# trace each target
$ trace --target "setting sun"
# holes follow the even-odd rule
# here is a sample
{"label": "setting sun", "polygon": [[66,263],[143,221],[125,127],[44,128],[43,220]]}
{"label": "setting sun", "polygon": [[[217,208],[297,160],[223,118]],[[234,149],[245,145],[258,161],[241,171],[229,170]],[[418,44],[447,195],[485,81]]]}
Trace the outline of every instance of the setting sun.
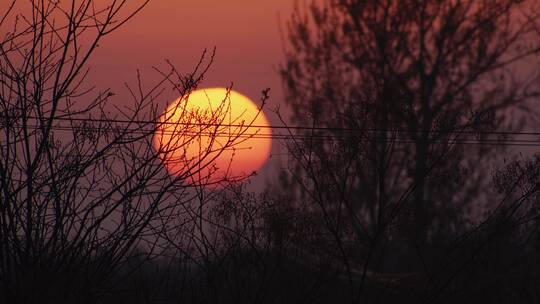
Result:
{"label": "setting sun", "polygon": [[161,117],[154,139],[154,146],[161,155],[162,160],[169,173],[176,177],[182,177],[187,183],[211,185],[218,185],[221,181],[232,180],[237,180],[250,175],[258,170],[268,159],[271,148],[271,135],[268,121],[258,106],[247,97],[237,92],[223,88],[212,88],[193,91],[189,96],[174,100],[168,107]]}

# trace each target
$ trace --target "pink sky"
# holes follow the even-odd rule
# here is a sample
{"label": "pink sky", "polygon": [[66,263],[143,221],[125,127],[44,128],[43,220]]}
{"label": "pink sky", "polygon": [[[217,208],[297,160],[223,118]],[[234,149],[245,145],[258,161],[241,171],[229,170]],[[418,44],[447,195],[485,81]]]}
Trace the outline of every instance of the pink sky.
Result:
{"label": "pink sky", "polygon": [[104,40],[97,52],[92,65],[92,81],[100,88],[109,87],[120,89],[124,81],[134,81],[137,67],[142,70],[146,79],[151,80],[156,76],[150,69],[151,65],[165,67],[164,60],[168,59],[182,72],[188,72],[194,67],[205,48],[210,50],[215,46],[217,50],[215,61],[202,87],[225,86],[233,82],[234,88],[255,100],[259,100],[261,90],[267,87],[272,89],[272,106],[282,102],[281,84],[277,71],[283,57],[282,44],[279,31],[279,15],[283,24],[290,14],[293,4],[292,0],[182,0],[154,0],[138,15],[122,28]]}
{"label": "pink sky", "polygon": [[[234,89],[258,103],[261,97],[261,91],[267,87],[271,88],[270,99],[265,112],[271,124],[280,124],[271,110],[277,106],[285,107],[278,68],[283,59],[283,43],[280,31],[280,26],[285,30],[285,22],[290,16],[295,0],[151,0],[149,4],[136,16],[117,30],[103,39],[89,63],[90,73],[87,77],[84,90],[93,85],[99,92],[109,88],[116,94],[112,101],[117,106],[129,106],[132,101],[124,86],[125,82],[136,85],[137,68],[142,72],[144,82],[148,87],[161,78],[151,67],[156,66],[167,70],[166,60],[170,60],[180,72],[185,73],[192,71],[205,49],[211,50],[216,46],[216,55],[215,60],[201,87],[224,87],[234,83]],[[31,18],[31,6],[29,1],[18,1],[10,20],[5,24],[11,24],[17,14],[24,14],[27,18]],[[260,177],[256,178],[259,184],[269,177],[270,168],[278,166],[278,161],[266,164],[260,171]],[[164,106],[178,97],[174,91],[168,89],[159,102]],[[128,5],[136,6],[145,0],[128,0]],[[108,5],[112,0],[95,0],[98,5]],[[279,152],[279,143],[273,142],[273,153]],[[1,36],[13,28],[5,26],[0,31]],[[64,3],[63,8],[69,8],[69,3]],[[0,0],[0,10],[4,7]]]}
{"label": "pink sky", "polygon": [[[295,1],[288,0],[153,0],[143,11],[128,23],[103,41],[95,54],[91,67],[91,74],[88,80],[100,89],[111,88],[118,94],[114,103],[122,103],[122,98],[129,99],[122,85],[125,81],[134,83],[137,69],[141,69],[144,79],[149,83],[159,77],[151,70],[152,66],[166,67],[165,59],[169,60],[182,72],[188,72],[192,70],[205,48],[210,50],[216,47],[217,51],[214,63],[201,87],[227,86],[233,81],[234,89],[256,101],[260,99],[262,90],[267,87],[271,87],[271,99],[265,112],[271,123],[278,123],[276,117],[268,109],[280,104],[284,107],[278,67],[283,57],[283,47],[279,24],[285,29],[284,23],[290,15]],[[259,176],[252,179],[254,187],[260,187],[272,174],[270,168],[277,168],[280,163],[278,157],[273,157],[259,172]],[[172,91],[167,91],[165,103],[177,97]],[[280,151],[279,143],[273,142],[273,153]]]}

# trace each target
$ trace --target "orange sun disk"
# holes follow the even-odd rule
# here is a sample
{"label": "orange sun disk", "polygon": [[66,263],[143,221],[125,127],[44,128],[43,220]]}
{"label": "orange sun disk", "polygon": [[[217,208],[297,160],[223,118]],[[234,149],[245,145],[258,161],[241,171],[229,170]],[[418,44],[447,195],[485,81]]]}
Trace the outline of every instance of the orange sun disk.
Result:
{"label": "orange sun disk", "polygon": [[271,149],[271,134],[268,121],[260,108],[247,97],[237,92],[223,88],[198,89],[185,97],[174,100],[160,117],[153,142],[154,147],[170,175],[180,178],[183,182],[188,184],[217,186],[222,185],[224,181],[231,181],[243,179],[260,169],[268,159]]}

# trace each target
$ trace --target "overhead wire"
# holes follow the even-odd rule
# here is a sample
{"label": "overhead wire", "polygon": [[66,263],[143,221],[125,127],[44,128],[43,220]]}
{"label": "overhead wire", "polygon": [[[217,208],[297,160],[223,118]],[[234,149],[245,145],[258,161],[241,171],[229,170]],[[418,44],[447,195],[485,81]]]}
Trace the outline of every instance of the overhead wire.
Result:
{"label": "overhead wire", "polygon": [[[400,129],[354,128],[323,127],[287,126],[265,125],[233,124],[218,123],[214,124],[186,122],[165,122],[149,120],[133,120],[90,118],[59,117],[54,120],[68,122],[107,123],[142,125],[137,127],[115,126],[118,131],[133,134],[151,134],[185,136],[194,138],[198,136],[235,139],[249,139],[302,140],[314,139],[319,140],[355,140],[364,139],[375,142],[383,142],[403,144],[411,144],[421,142],[427,142],[431,144],[485,145],[531,147],[540,147],[540,132],[496,131],[450,130],[422,130]],[[112,128],[108,130],[102,126],[82,125],[64,125],[56,124],[51,127],[59,131],[85,131],[101,133],[114,130]],[[444,138],[411,139],[402,134],[425,133],[431,136],[435,135],[448,137]],[[369,132],[394,133],[394,136],[379,137],[374,134],[364,134]],[[481,136],[517,136],[526,138],[477,138]],[[260,132],[261,129],[272,130],[288,130],[287,134],[272,132]],[[448,135],[464,135],[468,136],[475,135],[476,139],[466,138],[452,138]],[[167,127],[176,125],[188,128],[177,130],[167,130]],[[39,125],[26,124],[26,128],[39,129]],[[149,128],[144,125],[165,126],[165,130],[154,127]],[[237,128],[240,130],[219,130],[219,128]],[[293,131],[311,131],[314,133],[297,133]],[[199,128],[198,130],[189,130],[190,127]],[[38,119],[28,115],[27,119]],[[5,123],[0,123],[0,127],[6,127]],[[11,124],[10,127],[24,127]],[[535,139],[531,139],[530,136],[539,136]],[[259,130],[247,132],[253,129]]]}
{"label": "overhead wire", "polygon": [[[540,132],[508,131],[456,130],[458,129],[434,130],[408,129],[393,129],[371,128],[355,127],[357,128],[345,127],[296,126],[276,125],[264,125],[229,123],[230,124],[222,123],[217,124],[211,123],[183,122],[177,122],[150,120],[137,120],[117,119],[101,118],[63,117],[54,117],[54,120],[61,121],[68,121],[112,123],[143,124],[155,124],[170,126],[178,125],[179,126],[193,126],[216,127],[235,127],[269,129],[296,130],[330,131],[345,132],[354,132],[361,131],[408,133],[447,133],[471,134],[506,135],[536,135],[540,136]],[[26,119],[40,119],[37,117],[31,116],[27,116]],[[11,118],[21,118],[19,115]]]}

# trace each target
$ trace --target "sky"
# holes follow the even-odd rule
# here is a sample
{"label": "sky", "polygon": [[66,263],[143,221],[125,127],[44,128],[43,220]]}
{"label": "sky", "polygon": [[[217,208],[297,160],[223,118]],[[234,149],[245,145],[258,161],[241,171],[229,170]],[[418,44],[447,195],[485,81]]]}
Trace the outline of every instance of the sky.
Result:
{"label": "sky", "polygon": [[[282,89],[278,70],[284,56],[284,44],[283,40],[285,23],[292,11],[294,0],[181,0],[153,0],[134,18],[102,41],[91,63],[91,73],[88,80],[99,88],[110,88],[121,97],[125,95],[124,82],[135,83],[137,69],[141,70],[144,80],[149,83],[158,79],[157,75],[152,69],[152,65],[166,69],[165,60],[169,60],[182,72],[186,73],[193,69],[205,49],[211,50],[216,47],[215,60],[205,78],[202,87],[224,87],[233,84],[234,89],[256,101],[260,100],[262,89],[270,88],[270,98],[265,113],[271,124],[278,123],[277,117],[270,110],[279,105],[284,106]],[[276,167],[278,157],[274,156],[251,182],[259,187],[267,180],[271,178],[271,167]],[[273,154],[279,154],[279,143],[273,143]],[[164,98],[175,99],[174,92],[166,92]]]}
{"label": "sky", "polygon": [[124,80],[134,80],[136,69],[141,69],[148,80],[154,77],[150,69],[153,65],[165,68],[165,59],[169,60],[182,72],[188,72],[195,66],[204,50],[216,48],[215,60],[203,84],[204,87],[227,86],[232,82],[235,89],[256,100],[260,98],[262,90],[269,86],[272,90],[272,103],[277,103],[282,97],[278,68],[283,56],[283,44],[280,35],[280,27],[289,16],[293,5],[292,0],[181,0],[153,0],[131,21],[103,41],[95,55],[92,67],[94,82],[101,87],[121,87]]}

